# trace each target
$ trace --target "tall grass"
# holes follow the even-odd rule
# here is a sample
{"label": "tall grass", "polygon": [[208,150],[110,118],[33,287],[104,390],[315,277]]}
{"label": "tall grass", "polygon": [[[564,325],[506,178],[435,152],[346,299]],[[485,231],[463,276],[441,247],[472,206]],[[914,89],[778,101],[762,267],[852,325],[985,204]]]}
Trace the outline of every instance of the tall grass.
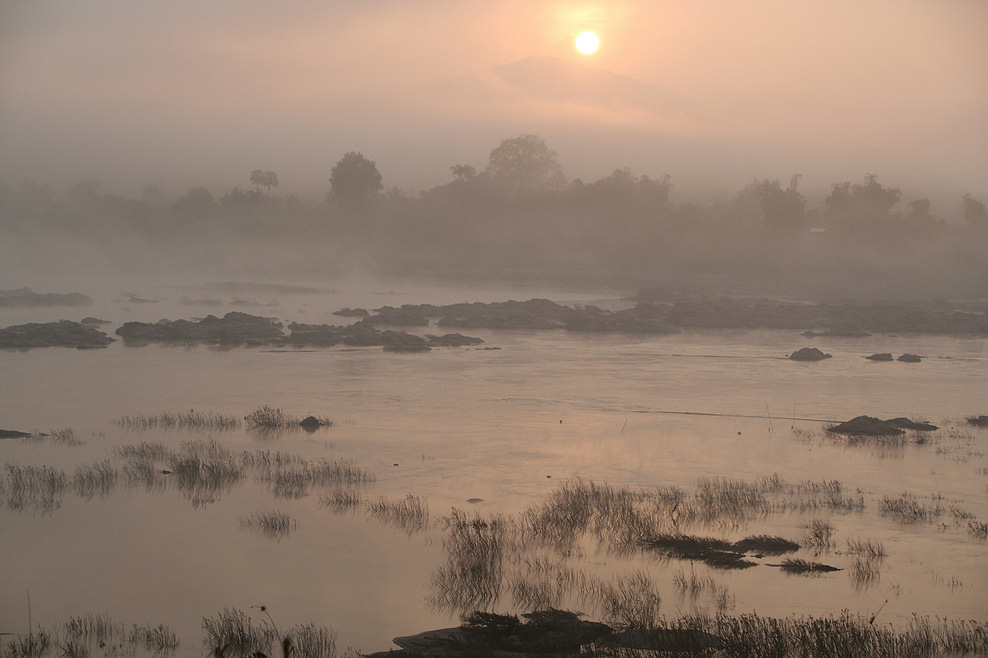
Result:
{"label": "tall grass", "polygon": [[275,408],[264,404],[263,406],[247,414],[244,419],[249,429],[264,431],[273,431],[300,428],[300,418],[286,414],[279,408]]}
{"label": "tall grass", "polygon": [[443,545],[447,555],[446,563],[435,571],[432,578],[433,593],[430,598],[430,604],[440,609],[462,612],[485,607],[497,599],[502,591],[505,561],[505,550],[510,521],[499,515],[490,519],[470,518],[460,510],[453,509],[450,516],[443,518],[441,522],[444,528]]}
{"label": "tall grass", "polygon": [[375,480],[372,474],[348,462],[307,461],[299,460],[281,465],[273,465],[259,469],[258,478],[268,484],[275,496],[290,499],[300,498],[308,494],[311,487],[317,486],[322,487],[363,484]]}
{"label": "tall grass", "polygon": [[47,441],[51,443],[72,447],[80,446],[85,444],[84,440],[79,439],[72,428],[67,427],[65,428],[58,428],[52,429],[47,432],[34,432],[26,439],[30,441]]}
{"label": "tall grass", "polygon": [[135,625],[131,627],[127,635],[128,642],[134,645],[139,645],[148,650],[158,654],[173,652],[180,645],[176,634],[163,624],[153,625]]}
{"label": "tall grass", "polygon": [[879,503],[879,513],[900,523],[911,523],[932,521],[941,516],[945,511],[937,496],[929,503],[922,502],[913,494],[905,493],[897,497],[884,496]]}
{"label": "tall grass", "polygon": [[252,656],[259,652],[269,656],[274,641],[279,639],[273,626],[265,620],[256,625],[248,614],[238,609],[225,608],[214,617],[203,617],[202,624],[205,637],[205,645],[214,656]]}
{"label": "tall grass", "polygon": [[428,503],[422,498],[410,494],[397,501],[388,499],[383,497],[368,504],[368,510],[371,516],[387,523],[398,527],[410,534],[423,530],[428,526],[429,516]]}
{"label": "tall grass", "polygon": [[61,500],[69,480],[63,471],[45,466],[23,466],[7,463],[5,467],[4,475],[0,480],[0,492],[7,507],[12,510],[19,511],[30,508],[36,511],[50,512],[61,507]]}
{"label": "tall grass", "polygon": [[241,519],[241,526],[270,538],[279,539],[286,537],[298,527],[296,521],[287,515],[279,511],[257,512]]}
{"label": "tall grass", "polygon": [[108,459],[103,461],[77,467],[72,477],[72,487],[75,494],[85,498],[90,499],[96,496],[107,496],[113,489],[117,483],[118,475],[117,471],[110,463]]}
{"label": "tall grass", "polygon": [[203,617],[202,622],[206,645],[213,656],[239,656],[275,655],[272,650],[275,643],[279,643],[282,658],[333,658],[337,657],[335,632],[328,628],[309,623],[293,626],[281,636],[269,617],[256,625],[248,614],[240,610],[226,608],[214,617]]}
{"label": "tall grass", "polygon": [[244,477],[243,471],[229,450],[219,445],[213,440],[207,441],[191,441],[183,442],[181,452],[170,454],[168,458],[169,469],[174,477],[178,487],[196,506],[215,501],[221,493],[228,490]]}
{"label": "tall grass", "polygon": [[198,411],[193,408],[186,412],[163,412],[156,414],[139,414],[132,416],[124,416],[116,418],[113,422],[127,430],[146,431],[159,428],[166,429],[180,429],[218,431],[238,429],[241,424],[239,418],[211,411]]}
{"label": "tall grass", "polygon": [[922,657],[938,655],[961,655],[988,651],[988,627],[982,622],[971,620],[952,621],[914,616],[908,628],[900,632],[888,626],[874,625],[867,618],[845,611],[836,616],[826,617],[795,616],[784,618],[762,617],[756,614],[711,616],[702,614],[685,616],[667,623],[670,628],[697,630],[712,634],[721,640],[724,654],[730,656],[748,656],[764,658],[789,658],[793,656],[839,656],[849,658],[879,658]]}
{"label": "tall grass", "polygon": [[38,629],[38,631],[16,637],[7,643],[6,651],[4,653],[5,658],[40,658],[47,655],[52,645],[52,640],[50,635],[47,631]]}

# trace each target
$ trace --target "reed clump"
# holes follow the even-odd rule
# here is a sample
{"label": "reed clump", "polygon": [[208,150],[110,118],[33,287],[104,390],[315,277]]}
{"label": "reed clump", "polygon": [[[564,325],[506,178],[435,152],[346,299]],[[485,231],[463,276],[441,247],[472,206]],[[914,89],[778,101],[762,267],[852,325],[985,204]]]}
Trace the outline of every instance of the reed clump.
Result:
{"label": "reed clump", "polygon": [[309,623],[292,626],[283,635],[279,633],[265,608],[261,606],[268,618],[256,625],[249,615],[238,609],[225,609],[214,617],[203,617],[202,622],[206,646],[214,656],[240,656],[275,655],[272,650],[276,642],[280,645],[279,652],[283,658],[337,658],[336,633],[329,628]]}
{"label": "reed clump", "polygon": [[371,516],[387,523],[398,527],[410,534],[416,532],[424,530],[428,525],[429,519],[429,511],[427,501],[420,497],[409,494],[398,500],[391,500],[383,497],[368,504],[368,510]]}
{"label": "reed clump", "polygon": [[256,625],[248,614],[238,609],[225,608],[214,617],[203,617],[202,624],[205,637],[205,645],[214,656],[252,656],[258,653],[269,655],[277,634],[273,626],[265,620]]}
{"label": "reed clump", "polygon": [[108,616],[103,614],[89,614],[78,617],[70,617],[63,625],[63,631],[66,637],[98,643],[108,643],[112,638],[121,633],[122,627],[114,624]]}
{"label": "reed clump", "polygon": [[454,508],[449,516],[440,520],[444,530],[443,544],[446,554],[446,563],[435,571],[432,578],[433,595],[429,598],[433,606],[441,609],[462,612],[485,607],[497,599],[501,592],[504,573],[506,546],[510,529],[508,520],[499,515],[486,519],[478,517],[470,518],[463,512]]}
{"label": "reed clump", "polygon": [[163,624],[153,625],[135,625],[127,632],[127,641],[132,644],[141,646],[147,650],[160,654],[174,652],[179,646],[178,636],[167,626]]}
{"label": "reed clump", "polygon": [[100,462],[96,462],[90,465],[84,465],[76,468],[72,480],[72,488],[75,494],[83,498],[91,499],[96,496],[106,496],[111,493],[117,482],[118,472],[107,459]]}
{"label": "reed clump", "polygon": [[298,460],[285,465],[261,468],[258,476],[259,480],[268,484],[275,496],[290,499],[296,499],[307,495],[311,487],[337,487],[343,485],[359,485],[374,481],[374,475],[348,462],[336,461],[316,461]]}
{"label": "reed clump", "polygon": [[268,405],[264,405],[246,415],[244,419],[249,429],[265,431],[272,431],[283,430],[300,427],[300,418],[286,414],[279,408],[272,407]]}
{"label": "reed clump", "polygon": [[249,530],[257,532],[262,535],[270,538],[279,539],[286,537],[297,528],[297,522],[285,513],[276,510],[256,513],[241,519],[241,526]]}
{"label": "reed clump", "polygon": [[879,513],[898,522],[903,523],[930,522],[941,516],[945,511],[943,505],[939,501],[939,497],[927,504],[922,502],[913,494],[905,493],[897,497],[884,496],[879,505]]}
{"label": "reed clump", "polygon": [[328,508],[334,512],[340,513],[353,510],[362,504],[362,499],[360,495],[357,491],[350,489],[337,489],[329,493],[321,495],[319,499],[320,505]]}
{"label": "reed clump", "polygon": [[50,634],[42,629],[27,634],[16,637],[8,642],[4,656],[11,658],[40,658],[47,655],[52,645],[52,639]]}
{"label": "reed clump", "polygon": [[238,417],[210,411],[198,411],[193,408],[186,412],[163,412],[156,414],[139,414],[132,416],[124,416],[116,418],[113,422],[127,430],[138,431],[146,431],[156,429],[180,429],[218,431],[238,429],[241,424]]}
{"label": "reed clump", "polygon": [[706,632],[719,638],[724,654],[730,656],[757,656],[761,658],[788,658],[792,656],[839,656],[852,658],[899,658],[984,653],[988,648],[988,625],[974,620],[951,620],[914,616],[906,630],[898,631],[887,625],[875,625],[862,616],[845,611],[836,616],[824,617],[795,616],[783,618],[762,617],[756,614],[736,615],[689,615],[669,622],[668,627]]}
{"label": "reed clump", "polygon": [[55,444],[72,447],[82,446],[86,443],[77,437],[73,429],[69,427],[59,428],[51,429],[47,432],[34,432],[25,438],[30,441],[46,441]]}
{"label": "reed clump", "polygon": [[169,471],[174,477],[179,489],[196,505],[213,502],[220,493],[229,489],[244,477],[243,469],[239,465],[230,451],[212,440],[207,441],[189,441],[183,442],[181,451],[168,456]]}
{"label": "reed clump", "polygon": [[883,542],[875,540],[851,538],[846,538],[846,552],[853,555],[858,555],[874,559],[884,559],[887,555]]}
{"label": "reed clump", "polygon": [[60,507],[62,497],[68,484],[68,479],[64,471],[44,466],[39,467],[30,465],[24,466],[8,463],[3,477],[0,481],[0,492],[8,509],[18,511],[30,508],[37,511],[50,512]]}

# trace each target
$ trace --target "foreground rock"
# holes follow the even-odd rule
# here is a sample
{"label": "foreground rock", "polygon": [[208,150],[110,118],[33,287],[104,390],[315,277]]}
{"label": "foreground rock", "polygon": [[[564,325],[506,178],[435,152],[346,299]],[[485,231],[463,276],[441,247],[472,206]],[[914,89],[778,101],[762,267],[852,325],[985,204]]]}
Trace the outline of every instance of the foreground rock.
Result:
{"label": "foreground rock", "polygon": [[789,357],[790,360],[799,361],[818,361],[831,358],[832,354],[824,353],[816,347],[804,347],[792,353]]}
{"label": "foreground rock", "polygon": [[25,432],[13,430],[0,429],[0,439],[27,438],[32,436],[32,434]]}
{"label": "foreground rock", "polygon": [[917,363],[921,362],[921,357],[918,355],[909,353],[905,353],[898,357],[898,361],[910,363]]}
{"label": "foreground rock", "polygon": [[934,425],[901,417],[885,420],[869,416],[861,415],[850,420],[827,428],[830,433],[854,436],[892,436],[904,434],[906,430],[919,431],[933,431],[939,428]]}
{"label": "foreground rock", "polygon": [[467,616],[459,627],[435,630],[393,639],[402,650],[368,654],[368,658],[398,657],[441,658],[475,658],[481,656],[552,656],[556,658],[566,658],[586,655],[580,650],[590,645],[615,649],[642,649],[667,652],[701,652],[719,648],[723,645],[717,637],[701,631],[673,629],[630,629],[618,631],[602,623],[582,620],[577,613],[552,609],[522,614],[524,621],[513,615],[477,612]]}
{"label": "foreground rock", "polygon": [[0,290],[0,306],[31,306],[84,305],[92,304],[93,300],[88,296],[78,293],[37,293],[27,287],[16,289]]}
{"label": "foreground rock", "polygon": [[870,359],[869,360],[882,362],[893,361],[894,358],[892,354],[887,352],[883,353],[876,353],[864,358]]}
{"label": "foreground rock", "polygon": [[39,347],[73,347],[78,349],[103,348],[116,340],[96,328],[72,321],[63,320],[58,322],[38,323],[30,323],[10,326],[0,330],[0,349],[23,349]]}
{"label": "foreground rock", "polygon": [[967,423],[974,426],[979,427],[988,427],[988,416],[984,415],[978,415],[980,416],[966,418]]}

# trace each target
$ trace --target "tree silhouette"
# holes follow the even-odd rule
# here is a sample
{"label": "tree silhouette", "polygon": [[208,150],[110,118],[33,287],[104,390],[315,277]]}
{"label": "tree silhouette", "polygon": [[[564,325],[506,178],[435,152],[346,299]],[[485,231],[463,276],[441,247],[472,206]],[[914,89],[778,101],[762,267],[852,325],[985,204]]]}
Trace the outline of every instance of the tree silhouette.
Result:
{"label": "tree silhouette", "polygon": [[278,176],[276,172],[270,170],[266,171],[257,169],[251,171],[250,176],[250,183],[258,187],[264,187],[269,194],[272,187],[278,187],[279,181]]}
{"label": "tree silhouette", "polygon": [[962,198],[964,219],[970,227],[982,229],[988,227],[988,212],[985,203],[973,197],[970,193],[966,193]]}
{"label": "tree silhouette", "polygon": [[382,178],[374,162],[367,159],[361,152],[352,151],[344,154],[340,161],[332,168],[330,180],[332,193],[339,204],[349,210],[359,210],[367,208],[371,202],[378,194],[382,188]]}
{"label": "tree silhouette", "polygon": [[533,134],[526,134],[520,136],[503,140],[500,145],[491,151],[486,171],[493,181],[504,189],[510,196],[515,196],[546,191],[557,191],[565,185],[565,177],[556,152],[549,147],[543,138]]}

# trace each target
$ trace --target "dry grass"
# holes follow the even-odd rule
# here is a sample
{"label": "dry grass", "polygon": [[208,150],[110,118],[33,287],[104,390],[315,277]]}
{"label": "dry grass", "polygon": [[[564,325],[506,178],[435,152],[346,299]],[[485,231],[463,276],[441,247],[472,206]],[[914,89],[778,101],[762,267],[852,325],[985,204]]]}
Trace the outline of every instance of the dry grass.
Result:
{"label": "dry grass", "polygon": [[68,483],[68,478],[63,471],[45,466],[23,466],[7,463],[4,475],[0,480],[0,492],[8,509],[19,511],[26,509],[43,512],[51,512],[60,507],[62,498]]}
{"label": "dry grass", "polygon": [[267,511],[256,513],[241,519],[241,526],[269,538],[280,539],[286,537],[297,528],[297,522],[286,514],[279,511]]}
{"label": "dry grass", "polygon": [[404,498],[396,501],[382,498],[368,504],[368,510],[372,517],[400,528],[410,534],[424,530],[428,527],[429,516],[428,503],[422,498],[409,494]]}
{"label": "dry grass", "polygon": [[160,428],[165,429],[178,429],[220,431],[238,429],[241,423],[237,417],[210,411],[198,411],[193,408],[186,412],[164,412],[157,414],[139,414],[132,416],[124,416],[114,419],[114,423],[128,430],[141,431],[146,431]]}

